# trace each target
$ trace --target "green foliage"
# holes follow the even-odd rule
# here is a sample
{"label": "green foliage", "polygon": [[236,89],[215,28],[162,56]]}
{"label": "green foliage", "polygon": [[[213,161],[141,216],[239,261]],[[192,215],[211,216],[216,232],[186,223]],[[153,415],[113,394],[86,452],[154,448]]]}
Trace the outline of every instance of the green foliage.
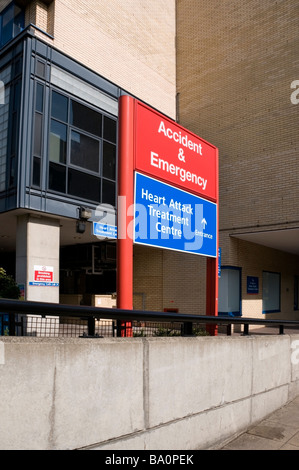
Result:
{"label": "green foliage", "polygon": [[204,328],[200,328],[197,327],[193,328],[192,334],[195,336],[210,336],[210,335]]}
{"label": "green foliage", "polygon": [[181,333],[178,331],[177,330],[160,327],[154,332],[154,336],[181,336]]}
{"label": "green foliage", "polygon": [[4,269],[0,267],[0,298],[14,299],[18,299],[20,296],[20,290],[18,286],[15,282],[12,276],[8,275]]}
{"label": "green foliage", "polygon": [[141,331],[135,331],[133,334],[134,337],[146,337],[146,335],[143,329],[139,330]]}

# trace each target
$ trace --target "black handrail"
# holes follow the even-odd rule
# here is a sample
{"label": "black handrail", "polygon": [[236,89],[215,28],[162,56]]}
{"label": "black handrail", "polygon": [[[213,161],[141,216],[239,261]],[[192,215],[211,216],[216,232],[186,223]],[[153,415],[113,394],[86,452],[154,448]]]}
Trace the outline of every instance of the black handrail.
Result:
{"label": "black handrail", "polygon": [[279,334],[284,334],[284,327],[295,327],[299,328],[299,321],[278,319],[268,319],[226,316],[222,315],[216,316],[186,314],[182,313],[152,311],[134,310],[129,310],[114,308],[70,305],[41,302],[16,300],[4,299],[0,299],[0,313],[31,314],[45,316],[64,316],[84,318],[88,318],[89,332],[94,332],[94,320],[107,319],[113,319],[121,322],[138,321],[156,321],[179,322],[184,323],[184,331],[188,334],[191,330],[192,323],[202,323],[212,325],[226,325],[229,335],[231,330],[231,325],[244,325],[243,335],[249,335],[249,325],[254,325],[275,326],[279,328]]}

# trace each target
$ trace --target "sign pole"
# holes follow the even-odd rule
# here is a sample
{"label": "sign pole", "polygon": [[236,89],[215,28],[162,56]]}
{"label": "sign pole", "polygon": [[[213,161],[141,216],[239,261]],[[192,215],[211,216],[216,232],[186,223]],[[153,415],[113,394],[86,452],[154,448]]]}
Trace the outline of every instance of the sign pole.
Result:
{"label": "sign pole", "polygon": [[[117,205],[118,211],[117,215],[118,223],[117,256],[117,307],[121,309],[133,310],[133,219],[134,215],[133,210],[134,196],[133,173],[134,164],[133,157],[134,145],[133,141],[134,123],[134,100],[128,96],[121,96],[119,100],[119,145],[118,168],[118,200]],[[132,327],[131,322],[121,322],[119,326],[121,330],[120,336],[132,336]]]}
{"label": "sign pole", "polygon": [[[206,286],[206,315],[214,316],[218,316],[218,288],[219,284],[218,263],[218,256],[216,258],[207,258]],[[219,153],[217,148],[216,151],[216,183],[217,213],[217,228],[216,232],[217,240],[216,251],[217,255],[218,255],[219,243],[219,165]],[[216,324],[208,324],[207,327],[207,331],[213,336],[217,336],[218,332],[218,328]]]}

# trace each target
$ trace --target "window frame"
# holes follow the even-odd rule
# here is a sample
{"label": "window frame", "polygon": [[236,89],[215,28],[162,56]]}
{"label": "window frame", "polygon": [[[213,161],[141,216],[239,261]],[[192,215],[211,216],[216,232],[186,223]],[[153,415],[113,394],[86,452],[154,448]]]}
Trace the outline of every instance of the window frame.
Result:
{"label": "window frame", "polygon": [[[104,111],[94,107],[78,98],[68,94],[63,91],[52,86],[50,89],[49,124],[48,129],[48,146],[47,151],[48,167],[47,190],[54,193],[61,194],[72,199],[76,198],[97,204],[102,203],[106,203],[116,205],[117,163],[117,118]],[[98,142],[99,148],[99,170],[95,171],[78,165],[71,161],[71,141],[72,131],[85,136]],[[100,193],[99,200],[85,198],[69,193],[69,172],[72,170],[81,172],[91,177],[95,177],[99,179]],[[71,123],[71,111],[72,101],[77,103],[101,115],[101,128],[100,137],[76,126]],[[56,121],[61,124],[65,125],[67,129],[66,146],[66,163],[50,160],[50,144],[51,126],[52,120]],[[65,186],[65,192],[56,190],[50,187],[49,175],[51,163],[65,168],[66,177]],[[115,147],[115,171],[114,178],[108,177],[103,175],[104,165],[104,144],[107,143]],[[52,100],[53,92],[63,96],[68,100],[67,107],[67,121],[63,121],[56,116],[52,116]],[[106,118],[115,121],[115,141],[104,138],[105,131],[104,127]],[[114,200],[108,203],[103,196],[104,181],[114,185]]]}

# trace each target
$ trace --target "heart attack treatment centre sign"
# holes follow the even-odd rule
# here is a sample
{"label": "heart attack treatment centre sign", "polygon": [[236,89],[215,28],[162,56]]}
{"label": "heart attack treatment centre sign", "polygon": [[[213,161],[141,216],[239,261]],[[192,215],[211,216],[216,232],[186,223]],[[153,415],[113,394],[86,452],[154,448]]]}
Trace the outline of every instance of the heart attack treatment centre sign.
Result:
{"label": "heart attack treatment centre sign", "polygon": [[217,255],[217,209],[216,204],[157,180],[135,172],[135,234],[134,242],[162,248],[214,257]]}
{"label": "heart attack treatment centre sign", "polygon": [[218,169],[218,153],[215,147],[161,114],[137,101],[135,107],[135,126],[134,130],[135,152],[134,168],[135,172],[135,185],[134,192],[135,214],[134,242],[162,248],[193,253],[211,257],[217,257],[217,221]]}

